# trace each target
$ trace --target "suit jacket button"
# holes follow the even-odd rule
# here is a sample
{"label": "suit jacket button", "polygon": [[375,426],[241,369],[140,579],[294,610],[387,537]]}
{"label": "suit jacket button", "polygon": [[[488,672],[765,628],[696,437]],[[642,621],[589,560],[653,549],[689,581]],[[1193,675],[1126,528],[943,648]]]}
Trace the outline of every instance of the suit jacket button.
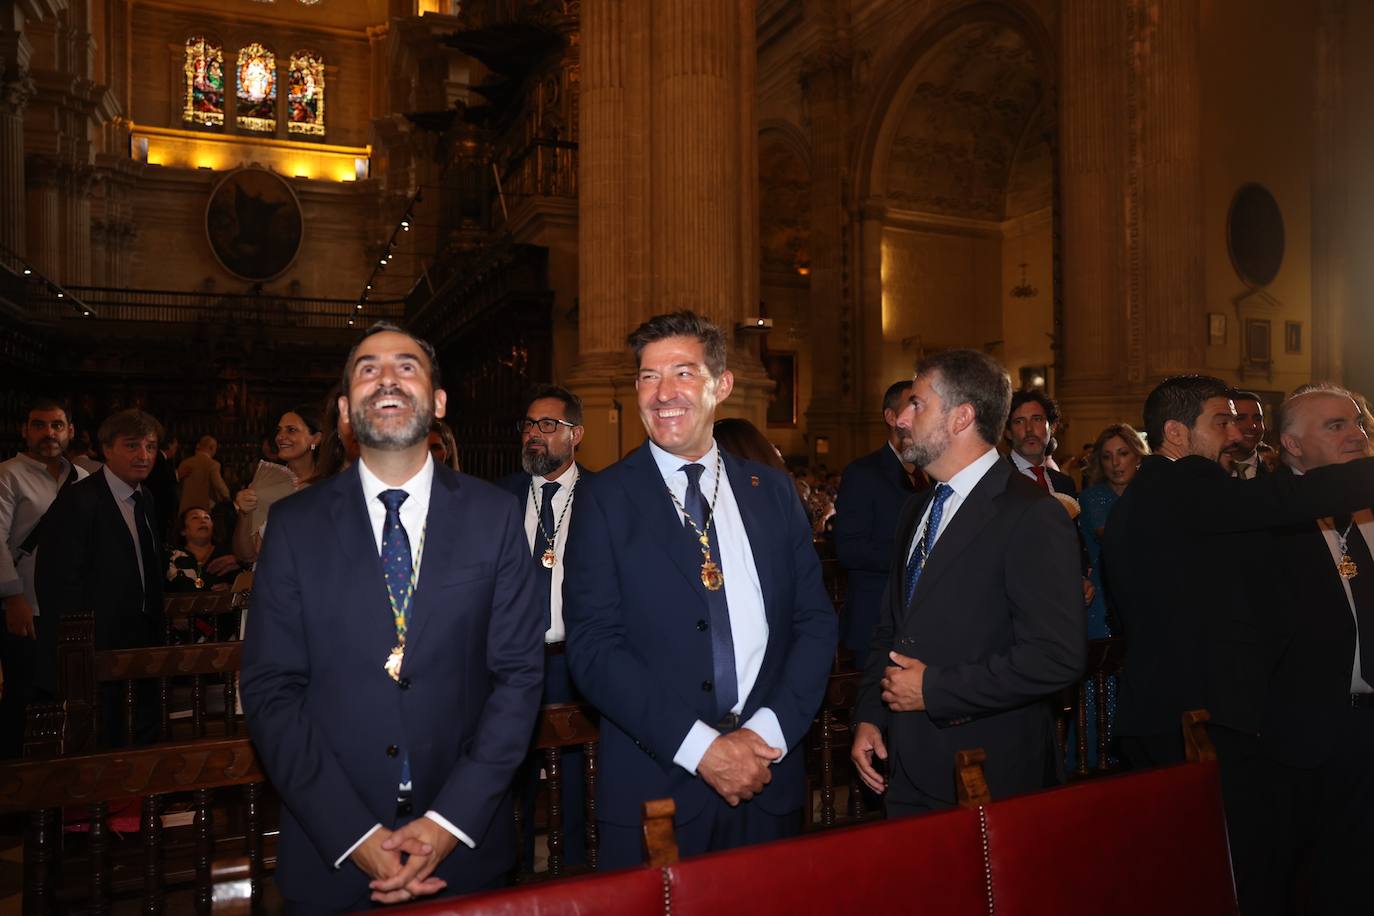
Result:
{"label": "suit jacket button", "polygon": [[706,680],[701,683],[701,688],[703,692],[711,692],[713,689],[713,684],[711,680]]}
{"label": "suit jacket button", "polygon": [[698,631],[705,632],[708,628],[708,624],[706,620],[702,619],[696,622],[696,627]]}
{"label": "suit jacket button", "polygon": [[386,748],[386,755],[389,757],[394,758],[398,756],[399,752],[399,747],[395,745],[391,745]]}
{"label": "suit jacket button", "polygon": [[409,678],[403,677],[398,681],[398,685],[401,690],[407,690],[411,687],[411,682]]}

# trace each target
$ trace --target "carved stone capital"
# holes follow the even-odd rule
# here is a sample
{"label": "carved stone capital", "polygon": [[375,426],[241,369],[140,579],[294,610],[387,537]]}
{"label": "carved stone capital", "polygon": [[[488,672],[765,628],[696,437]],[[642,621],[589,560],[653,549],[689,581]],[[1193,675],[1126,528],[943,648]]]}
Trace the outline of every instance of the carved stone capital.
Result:
{"label": "carved stone capital", "polygon": [[35,83],[25,70],[21,69],[11,72],[6,72],[3,78],[0,78],[0,114],[8,115],[12,117],[22,117],[25,108],[37,91]]}

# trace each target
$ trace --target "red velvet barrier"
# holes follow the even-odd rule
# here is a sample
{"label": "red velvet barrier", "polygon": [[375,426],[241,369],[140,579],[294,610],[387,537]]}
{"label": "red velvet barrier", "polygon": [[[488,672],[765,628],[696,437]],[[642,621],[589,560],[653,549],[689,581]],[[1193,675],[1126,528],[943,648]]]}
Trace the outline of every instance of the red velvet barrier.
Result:
{"label": "red velvet barrier", "polygon": [[985,871],[978,816],[974,810],[957,810],[858,827],[830,830],[790,840],[685,860],[668,868],[673,916],[723,916],[730,913],[747,913],[751,916],[795,916],[807,914],[922,912],[932,914],[986,914],[988,910]]}
{"label": "red velvet barrier", "polygon": [[1231,875],[1217,764],[1208,761],[1078,783],[1060,789],[995,801],[985,808],[992,882],[993,912],[1000,916],[1062,916],[1110,914],[1114,916],[1234,916],[1238,912]]}
{"label": "red velvet barrier", "polygon": [[638,868],[622,871],[535,884],[482,894],[393,908],[388,907],[386,911],[409,916],[621,916],[647,916],[665,913],[663,874],[660,869]]}

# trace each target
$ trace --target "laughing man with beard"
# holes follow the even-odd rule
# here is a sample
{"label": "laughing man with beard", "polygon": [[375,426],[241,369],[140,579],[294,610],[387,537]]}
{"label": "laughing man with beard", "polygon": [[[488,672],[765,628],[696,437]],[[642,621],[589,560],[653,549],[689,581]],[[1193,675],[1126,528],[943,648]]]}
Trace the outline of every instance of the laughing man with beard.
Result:
{"label": "laughing man with beard", "polygon": [[[561,606],[567,538],[579,483],[595,476],[575,461],[575,452],[584,434],[581,399],[561,386],[547,385],[532,392],[522,417],[514,422],[522,442],[521,460],[522,470],[497,482],[519,499],[531,556],[531,574],[536,583],[537,603],[548,630],[544,634],[546,663],[543,704],[581,702],[571,680],[564,652],[565,631]],[[565,748],[562,754],[564,829],[564,866],[575,866],[585,862],[583,755],[577,748]],[[540,763],[532,758],[521,784],[525,806],[523,855],[533,867],[533,805]]]}
{"label": "laughing man with beard", "polygon": [[291,913],[343,912],[430,895],[501,886],[515,858],[510,786],[528,746],[541,694],[544,619],[537,608],[528,547],[516,504],[498,488],[433,462],[426,443],[431,421],[445,413],[446,400],[432,346],[392,325],[379,322],[368,331],[346,359],[340,405],[360,445],[360,458],[344,472],[273,504],[255,578],[254,619],[244,644],[242,700],[252,736],[283,803],[277,882]]}

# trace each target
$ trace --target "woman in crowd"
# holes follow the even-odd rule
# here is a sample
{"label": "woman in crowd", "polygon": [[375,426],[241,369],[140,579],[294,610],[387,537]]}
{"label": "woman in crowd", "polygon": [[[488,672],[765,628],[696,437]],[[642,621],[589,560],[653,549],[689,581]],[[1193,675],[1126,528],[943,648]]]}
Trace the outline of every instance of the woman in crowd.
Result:
{"label": "woman in crowd", "polygon": [[[275,440],[278,458],[294,476],[298,488],[308,484],[316,473],[316,461],[321,438],[319,413],[308,405],[284,412],[276,427]],[[251,520],[259,502],[257,492],[250,486],[239,491],[234,500],[238,515],[233,537],[234,554],[243,565],[250,565],[256,561],[261,542],[262,524],[254,526]]]}
{"label": "woman in crowd", "polygon": [[231,586],[241,567],[236,557],[229,551],[216,547],[213,541],[213,524],[210,512],[202,507],[194,506],[181,513],[179,521],[180,547],[169,549],[164,590],[168,593],[191,593],[205,591],[223,591]]}
{"label": "woman in crowd", "polygon": [[445,465],[455,471],[461,471],[456,440],[452,431],[444,421],[436,418],[432,423],[428,436],[428,442],[429,450],[436,463]]}
{"label": "woman in crowd", "polygon": [[[1081,511],[1078,521],[1091,566],[1091,577],[1095,592],[1093,600],[1087,609],[1088,639],[1102,639],[1113,635],[1107,611],[1108,600],[1100,569],[1102,532],[1111,509],[1137,472],[1143,458],[1149,451],[1141,434],[1125,423],[1111,425],[1102,430],[1093,446],[1087,470],[1086,486],[1079,496]],[[1096,764],[1096,700],[1093,684],[1089,681],[1087,698],[1089,766]],[[1115,711],[1116,678],[1112,676],[1107,683],[1108,728],[1110,733]],[[1071,759],[1075,742],[1071,739],[1069,743]]]}

